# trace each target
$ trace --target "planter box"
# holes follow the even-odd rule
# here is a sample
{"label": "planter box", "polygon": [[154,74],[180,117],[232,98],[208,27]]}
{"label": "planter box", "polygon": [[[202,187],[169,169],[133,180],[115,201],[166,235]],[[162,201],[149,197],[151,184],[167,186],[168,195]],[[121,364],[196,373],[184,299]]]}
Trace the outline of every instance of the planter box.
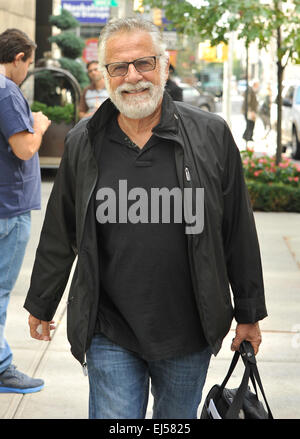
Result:
{"label": "planter box", "polygon": [[300,187],[294,187],[280,183],[266,184],[250,180],[246,180],[247,185],[251,201],[252,207],[254,211],[290,212],[300,212]]}
{"label": "planter box", "polygon": [[67,134],[74,125],[72,124],[67,124],[63,122],[57,123],[52,121],[51,125],[46,132],[43,137],[42,144],[39,151],[40,163],[41,167],[48,168],[54,167],[55,168],[59,166],[64,149],[64,141]]}

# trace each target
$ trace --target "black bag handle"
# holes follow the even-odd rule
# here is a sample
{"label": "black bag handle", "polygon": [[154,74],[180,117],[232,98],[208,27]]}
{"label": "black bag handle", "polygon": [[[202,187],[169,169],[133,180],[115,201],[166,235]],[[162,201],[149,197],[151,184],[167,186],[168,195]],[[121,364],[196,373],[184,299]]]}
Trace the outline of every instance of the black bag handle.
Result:
{"label": "black bag handle", "polygon": [[261,380],[257,366],[256,358],[251,343],[245,340],[241,345],[240,348],[241,355],[245,365],[247,361],[250,367],[250,376],[257,398],[258,396],[255,381],[258,385],[260,390],[267,408],[269,419],[273,419],[273,416],[265,395],[265,394]]}
{"label": "black bag handle", "polygon": [[254,377],[254,381],[256,380],[262,394],[264,401],[265,402],[269,417],[269,419],[273,419],[273,416],[270,408],[267,401],[264,391],[259,373],[256,365],[252,365],[250,366],[252,370],[250,371],[253,373]]}
{"label": "black bag handle", "polygon": [[231,405],[226,415],[226,419],[237,419],[239,412],[242,407],[244,398],[247,391],[249,379],[251,380],[257,396],[257,390],[255,382],[256,381],[259,387],[265,402],[268,413],[268,419],[274,419],[266,398],[260,377],[257,367],[253,348],[250,342],[246,341],[242,341],[239,351],[236,351],[233,358],[228,371],[216,395],[216,399],[220,398],[227,383],[235,368],[240,357],[242,358],[245,366],[245,369],[242,380]]}

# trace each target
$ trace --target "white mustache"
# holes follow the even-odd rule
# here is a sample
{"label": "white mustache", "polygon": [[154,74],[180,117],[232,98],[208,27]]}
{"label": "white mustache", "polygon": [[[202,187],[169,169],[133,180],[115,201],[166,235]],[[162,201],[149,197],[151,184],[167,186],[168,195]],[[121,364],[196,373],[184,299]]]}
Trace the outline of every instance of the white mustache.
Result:
{"label": "white mustache", "polygon": [[116,93],[120,94],[125,91],[132,92],[132,91],[136,91],[137,92],[146,88],[149,88],[151,92],[153,85],[151,82],[147,81],[141,81],[136,84],[123,84],[119,86],[116,90]]}

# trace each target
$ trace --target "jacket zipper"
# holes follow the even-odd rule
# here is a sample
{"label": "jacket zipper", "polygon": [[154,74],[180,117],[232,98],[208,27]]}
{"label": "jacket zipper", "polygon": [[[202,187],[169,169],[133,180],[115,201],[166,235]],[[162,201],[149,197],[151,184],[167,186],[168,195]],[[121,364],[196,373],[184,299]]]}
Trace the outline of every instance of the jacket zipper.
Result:
{"label": "jacket zipper", "polygon": [[[197,296],[195,292],[196,290],[197,292],[197,281],[195,271],[194,272],[193,268],[195,265],[194,261],[195,257],[194,250],[194,241],[195,240],[191,239],[193,235],[187,235],[188,249],[189,260],[191,269],[190,271],[191,273],[191,277],[193,288],[195,299],[197,304]],[[191,176],[188,165],[184,165],[184,169],[186,181],[188,182],[190,187],[192,187],[192,181]],[[199,312],[199,316],[201,320],[201,321],[203,325],[204,320],[200,314]]]}
{"label": "jacket zipper", "polygon": [[189,169],[186,165],[185,167],[185,172],[186,180],[189,182],[191,182],[191,177]]}

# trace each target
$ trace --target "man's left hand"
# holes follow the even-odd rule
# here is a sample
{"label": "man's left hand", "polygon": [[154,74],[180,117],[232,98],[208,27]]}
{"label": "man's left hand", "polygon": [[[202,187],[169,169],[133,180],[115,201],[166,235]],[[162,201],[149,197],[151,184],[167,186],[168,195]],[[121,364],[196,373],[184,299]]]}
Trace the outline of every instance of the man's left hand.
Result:
{"label": "man's left hand", "polygon": [[232,342],[231,350],[238,351],[241,343],[245,340],[250,342],[254,350],[255,355],[257,354],[262,340],[260,328],[258,322],[251,324],[242,324],[238,323],[236,329],[236,333],[235,337]]}

